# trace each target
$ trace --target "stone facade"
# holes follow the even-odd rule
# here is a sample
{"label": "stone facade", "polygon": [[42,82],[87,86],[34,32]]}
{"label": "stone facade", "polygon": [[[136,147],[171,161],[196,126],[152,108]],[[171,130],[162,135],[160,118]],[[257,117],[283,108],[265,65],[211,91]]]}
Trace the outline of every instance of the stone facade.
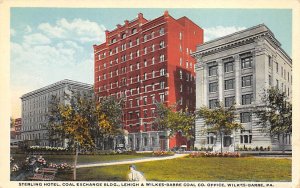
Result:
{"label": "stone facade", "polygon": [[[244,130],[235,131],[232,135],[222,135],[223,141],[224,151],[242,147],[270,147],[274,150],[280,149],[279,142],[285,143],[290,150],[291,148],[291,135],[284,135],[283,141],[281,136],[272,138],[261,131],[261,127],[257,125],[257,119],[252,112],[256,107],[262,106],[261,97],[265,90],[271,87],[276,87],[285,92],[290,99],[292,98],[292,60],[284,51],[280,46],[281,45],[272,32],[263,24],[241,31],[210,41],[198,46],[196,52],[192,54],[197,59],[196,68],[196,108],[198,109],[202,106],[208,106],[212,109],[216,102],[220,101],[226,106],[231,106],[234,102],[236,105],[238,120],[242,123]],[[196,120],[196,138],[195,147],[213,147],[214,150],[220,150],[221,147],[220,136],[213,133],[205,133],[202,131],[205,126],[203,118]]]}
{"label": "stone facade", "polygon": [[22,103],[22,118],[21,139],[29,145],[52,146],[62,146],[62,143],[49,143],[47,125],[48,120],[47,115],[50,111],[50,101],[52,96],[56,96],[62,104],[66,104],[68,101],[64,96],[64,94],[71,94],[71,91],[78,92],[82,94],[93,94],[93,85],[78,82],[69,80],[63,80],[47,86],[25,94],[21,97]]}

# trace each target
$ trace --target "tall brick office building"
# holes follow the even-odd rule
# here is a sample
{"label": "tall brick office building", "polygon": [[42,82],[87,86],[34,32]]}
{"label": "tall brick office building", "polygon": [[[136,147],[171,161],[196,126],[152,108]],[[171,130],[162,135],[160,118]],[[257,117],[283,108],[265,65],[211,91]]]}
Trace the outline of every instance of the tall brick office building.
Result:
{"label": "tall brick office building", "polygon": [[166,10],[163,15],[151,21],[144,18],[143,14],[139,13],[137,18],[130,21],[126,20],[123,25],[118,24],[116,29],[110,31],[106,31],[106,39],[105,43],[98,45],[94,45],[94,56],[95,60],[94,64],[95,94],[99,101],[105,96],[114,95],[116,98],[125,97],[125,104],[123,114],[123,128],[128,130],[129,134],[125,144],[130,148],[134,150],[147,150],[168,149],[186,144],[185,140],[179,134],[172,139],[168,139],[168,131],[157,131],[157,125],[153,124],[155,117],[155,102],[162,102],[169,106],[178,102],[178,109],[187,108],[194,111],[195,105],[195,61],[190,55],[191,52],[196,50],[196,44],[203,44],[203,30],[198,26],[186,17],[174,19]]}

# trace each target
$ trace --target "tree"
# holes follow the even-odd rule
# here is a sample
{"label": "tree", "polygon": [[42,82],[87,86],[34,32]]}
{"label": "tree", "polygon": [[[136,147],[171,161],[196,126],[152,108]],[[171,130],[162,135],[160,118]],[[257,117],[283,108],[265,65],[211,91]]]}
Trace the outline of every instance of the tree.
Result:
{"label": "tree", "polygon": [[199,109],[197,113],[197,116],[204,119],[205,124],[207,127],[202,131],[206,133],[209,132],[213,132],[217,134],[215,135],[220,135],[221,141],[221,153],[223,145],[222,140],[222,134],[231,134],[233,130],[241,129],[243,128],[241,124],[235,121],[236,116],[235,113],[235,108],[234,106],[228,107],[229,108],[223,106],[223,104],[217,103],[219,104],[216,108],[212,109],[208,108],[209,107],[204,106]]}
{"label": "tree", "polygon": [[[288,98],[285,93],[276,88],[269,88],[262,97],[262,103],[266,105],[259,108],[254,112],[255,114],[258,118],[259,119],[258,124],[262,126],[261,132],[266,132],[264,133],[270,134],[270,136],[282,136],[283,140],[284,140],[284,135],[292,133],[292,105],[288,100]],[[283,141],[281,146],[283,153],[285,150],[285,145]]]}
{"label": "tree", "polygon": [[166,106],[162,103],[157,103],[156,106],[157,106],[156,111],[156,118],[155,122],[158,126],[158,129],[163,130],[169,130],[170,132],[169,136],[173,136],[180,132],[182,136],[189,140],[193,141],[194,139],[194,135],[195,117],[194,113],[188,112],[188,109],[177,111],[175,111],[176,107],[176,105],[175,105],[168,107]]}
{"label": "tree", "polygon": [[116,99],[116,98],[112,96],[107,96],[109,97],[104,97],[98,105],[97,103],[96,109],[96,113],[99,120],[98,129],[94,133],[102,135],[103,149],[105,148],[105,143],[112,143],[112,140],[118,135],[123,135],[122,122],[122,113],[123,99]]}
{"label": "tree", "polygon": [[49,119],[49,125],[48,125],[50,140],[60,139],[61,142],[68,138],[68,147],[75,150],[74,169],[74,180],[76,180],[76,169],[79,146],[81,150],[90,150],[95,148],[95,143],[100,138],[112,136],[120,132],[122,112],[121,102],[111,97],[107,97],[100,103],[96,103],[92,97],[86,95],[82,96],[78,94],[76,96],[73,91],[71,95],[65,94],[65,104],[60,103],[59,99],[53,96],[51,100]]}
{"label": "tree", "polygon": [[59,100],[54,97],[52,99],[52,104],[50,113],[49,117],[49,121],[50,137],[59,136],[64,140],[65,138],[69,140],[68,145],[75,150],[74,168],[73,175],[76,181],[76,169],[78,156],[78,152],[79,146],[83,149],[89,149],[95,146],[94,141],[92,137],[91,131],[94,125],[95,119],[95,106],[93,105],[93,101],[91,97],[77,95],[75,96],[66,94],[65,97],[69,103],[63,104],[59,103]]}

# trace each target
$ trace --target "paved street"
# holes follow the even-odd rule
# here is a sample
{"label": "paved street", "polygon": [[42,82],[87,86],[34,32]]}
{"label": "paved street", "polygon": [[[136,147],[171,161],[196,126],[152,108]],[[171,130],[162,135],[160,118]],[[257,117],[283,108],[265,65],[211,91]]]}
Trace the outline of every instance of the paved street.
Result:
{"label": "paved street", "polygon": [[153,161],[165,160],[177,158],[183,157],[189,155],[187,154],[176,154],[172,156],[160,157],[146,157],[139,159],[131,159],[120,161],[102,162],[97,163],[83,164],[79,164],[78,163],[77,168],[86,168],[90,167],[105,166],[115,165],[128,164],[137,163]]}

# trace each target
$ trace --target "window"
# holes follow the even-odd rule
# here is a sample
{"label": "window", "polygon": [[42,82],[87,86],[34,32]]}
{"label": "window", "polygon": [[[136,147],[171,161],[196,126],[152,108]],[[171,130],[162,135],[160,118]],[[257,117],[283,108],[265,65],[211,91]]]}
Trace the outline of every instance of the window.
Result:
{"label": "window", "polygon": [[240,122],[243,123],[251,122],[251,113],[249,112],[242,112],[244,113],[240,113]]}
{"label": "window", "polygon": [[165,44],[164,41],[161,41],[159,47],[162,48],[166,45]]}
{"label": "window", "polygon": [[129,67],[131,72],[133,69],[133,65],[130,65]]}
{"label": "window", "polygon": [[186,67],[187,69],[189,64],[187,60],[186,62]]}
{"label": "window", "polygon": [[160,76],[164,76],[165,74],[165,69],[160,69]]}
{"label": "window", "polygon": [[160,82],[160,89],[164,89],[165,87],[165,82],[161,81],[163,82]]}
{"label": "window", "polygon": [[152,104],[155,104],[155,95],[152,95],[151,100],[152,98]]}
{"label": "window", "polygon": [[153,43],[152,47],[152,51],[156,50],[155,49],[155,45]]}
{"label": "window", "polygon": [[130,82],[132,85],[133,81],[133,78],[131,76],[130,78]]}
{"label": "window", "polygon": [[235,103],[235,97],[233,96],[231,97],[225,97],[225,107],[229,107],[234,105]]}
{"label": "window", "polygon": [[137,29],[135,28],[132,29],[132,34],[135,34],[137,31]]}
{"label": "window", "polygon": [[146,105],[147,105],[147,97],[144,97],[143,100],[143,104]]}
{"label": "window", "polygon": [[147,110],[144,110],[144,118],[147,118],[148,117]]}
{"label": "window", "polygon": [[138,58],[140,55],[140,53],[138,49],[136,53],[137,55]]}
{"label": "window", "polygon": [[164,62],[164,55],[160,55],[160,62]]}
{"label": "window", "polygon": [[156,71],[152,70],[152,78],[155,78],[155,72]]}
{"label": "window", "polygon": [[116,38],[113,38],[111,41],[111,43],[115,43],[116,42]]}
{"label": "window", "polygon": [[212,82],[214,83],[209,83],[209,92],[217,92],[218,88],[218,83],[216,82]]}
{"label": "window", "polygon": [[182,40],[182,33],[180,31],[179,35],[179,39]]}
{"label": "window", "polygon": [[164,102],[165,100],[165,95],[164,94],[160,94],[160,102]]}
{"label": "window", "polygon": [[104,63],[104,68],[106,68],[106,63]]}
{"label": "window", "polygon": [[148,61],[144,60],[144,67],[147,67],[147,62]]}
{"label": "window", "polygon": [[101,76],[98,76],[98,81],[102,80],[101,79]]}
{"label": "window", "polygon": [[179,71],[180,77],[181,80],[182,78],[182,70]]}
{"label": "window", "polygon": [[279,82],[276,78],[276,88],[279,89]]}
{"label": "window", "polygon": [[139,42],[139,38],[136,39],[136,43],[138,46]]}
{"label": "window", "polygon": [[247,95],[242,95],[242,105],[244,105],[251,104],[253,100],[253,94],[245,94]]}
{"label": "window", "polygon": [[139,106],[139,98],[136,98],[136,105]]}
{"label": "window", "polygon": [[245,144],[253,143],[252,142],[252,131],[250,130],[241,130],[240,141],[240,143]]}
{"label": "window", "polygon": [[133,103],[132,100],[129,101],[130,105],[129,105],[131,108]]}
{"label": "window", "polygon": [[144,35],[144,42],[147,41],[147,35]]}
{"label": "window", "polygon": [[180,66],[182,66],[182,58],[180,58]]}
{"label": "window", "polygon": [[277,62],[276,63],[276,70],[277,74],[279,70],[279,66]]}
{"label": "window", "polygon": [[[147,146],[148,141],[147,137],[144,137],[144,146]],[[147,124],[145,122],[144,127],[144,131],[146,131]]]}
{"label": "window", "polygon": [[215,108],[218,106],[218,100],[216,99],[211,99],[213,100],[209,100],[209,107],[210,109]]}
{"label": "window", "polygon": [[270,74],[269,77],[269,85],[272,86],[272,78]]}
{"label": "window", "polygon": [[144,50],[144,54],[147,54],[147,47],[145,47]]}
{"label": "window", "polygon": [[134,58],[133,57],[132,51],[129,56],[130,56],[130,59]]}
{"label": "window", "polygon": [[154,38],[155,34],[154,31],[152,31],[151,36],[151,38]]}
{"label": "window", "polygon": [[163,35],[164,33],[164,28],[161,28],[159,31],[160,35]]}
{"label": "window", "polygon": [[271,56],[268,56],[268,60],[269,68],[272,68],[272,60]]}
{"label": "window", "polygon": [[136,66],[137,66],[137,70],[138,69],[140,68],[140,64],[138,62]]}
{"label": "window", "polygon": [[234,79],[228,79],[230,80],[225,80],[225,90],[234,89]]}
{"label": "window", "polygon": [[103,77],[104,80],[106,80],[106,74],[104,74]]}
{"label": "window", "polygon": [[152,60],[152,64],[156,63],[155,62],[155,58],[153,56]]}
{"label": "window", "polygon": [[129,47],[132,47],[132,41],[130,39],[129,43]]}
{"label": "window", "polygon": [[116,58],[115,62],[116,60],[116,64],[118,64],[118,58]]}
{"label": "window", "polygon": [[180,88],[180,92],[183,92],[183,87],[181,83]]}
{"label": "window", "polygon": [[216,137],[214,133],[208,133],[207,138],[207,144],[215,144],[215,139]]}
{"label": "window", "polygon": [[127,36],[126,35],[125,33],[121,35],[122,40],[123,39]]}
{"label": "window", "polygon": [[227,72],[232,72],[233,70],[233,62],[228,62],[224,64],[224,71]]}
{"label": "window", "polygon": [[147,80],[147,73],[144,73],[144,80]]}
{"label": "window", "polygon": [[251,68],[252,67],[252,63],[253,59],[252,61],[252,56],[248,56],[248,57],[241,58],[241,68],[243,69],[247,68]]}
{"label": "window", "polygon": [[110,73],[110,78],[112,78],[112,70]]}
{"label": "window", "polygon": [[249,76],[243,76],[242,79],[242,87],[252,86],[252,75],[247,75]]}
{"label": "window", "polygon": [[209,67],[209,76],[213,76],[217,75],[217,65]]}

